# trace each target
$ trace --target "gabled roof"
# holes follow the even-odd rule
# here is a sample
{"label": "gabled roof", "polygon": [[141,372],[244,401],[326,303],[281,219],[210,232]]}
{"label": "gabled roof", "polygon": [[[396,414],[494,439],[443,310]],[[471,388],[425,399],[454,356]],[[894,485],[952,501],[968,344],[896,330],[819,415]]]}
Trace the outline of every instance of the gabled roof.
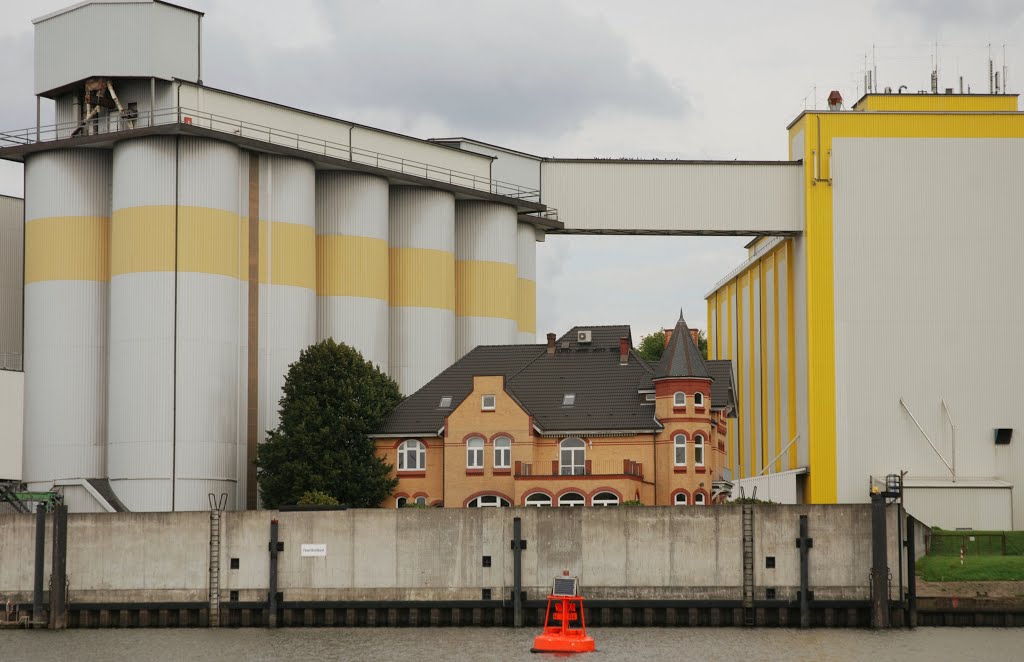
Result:
{"label": "gabled roof", "polygon": [[667,346],[660,360],[655,369],[654,379],[671,378],[698,378],[711,379],[704,360],[693,340],[683,317],[682,310]]}
{"label": "gabled roof", "polygon": [[[558,339],[556,346],[560,349],[601,349],[618,351],[620,338],[626,337],[629,341],[629,346],[632,347],[631,330],[630,325],[606,325],[592,326],[580,325],[574,327]],[[579,331],[590,331],[591,339],[590,343],[579,343]]]}

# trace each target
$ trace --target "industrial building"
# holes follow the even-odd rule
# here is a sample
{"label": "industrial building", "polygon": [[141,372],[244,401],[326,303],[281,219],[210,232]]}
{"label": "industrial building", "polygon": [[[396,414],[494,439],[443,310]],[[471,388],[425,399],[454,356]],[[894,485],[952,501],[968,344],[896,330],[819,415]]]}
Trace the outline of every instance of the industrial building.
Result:
{"label": "industrial building", "polygon": [[[1015,250],[1022,242],[1020,170],[1024,157],[1024,118],[1012,94],[867,94],[848,110],[805,111],[789,126],[790,154],[780,161],[695,161],[544,158],[462,137],[421,140],[216,89],[202,82],[201,13],[157,0],[93,0],[35,20],[35,93],[56,103],[56,123],[0,133],[0,158],[25,163],[24,225],[3,221],[0,351],[13,355],[1,386],[24,395],[23,419],[14,421],[17,397],[4,403],[3,439],[24,438],[19,477],[32,489],[59,488],[76,510],[188,510],[208,507],[207,493],[228,493],[231,508],[257,507],[252,454],[274,420],[284,372],[301,348],[328,335],[353,345],[396,378],[406,395],[416,391],[475,347],[536,342],[536,242],[551,234],[754,236],[749,258],[708,293],[710,358],[732,361],[739,417],[729,428],[725,463],[738,487],[772,490],[778,500],[824,503],[867,501],[870,478],[906,470],[907,507],[924,522],[946,526],[1024,527],[1024,455],[1021,444],[1024,348],[1014,339],[1024,314]],[[80,47],[80,35],[99,34],[110,24],[122,26],[120,40]],[[15,256],[23,226],[24,270],[8,268]],[[0,207],[9,218],[20,214],[15,200]]]}
{"label": "industrial building", "polygon": [[378,455],[391,465],[399,486],[383,506],[427,505],[451,508],[527,506],[548,507],[609,506],[632,502],[642,505],[706,506],[725,501],[732,484],[721,478],[726,459],[725,434],[736,407],[730,360],[705,361],[698,350],[696,338],[680,315],[659,363],[647,363],[633,348],[629,325],[576,326],[560,338],[548,333],[546,345],[479,346],[394,408],[375,436]]}

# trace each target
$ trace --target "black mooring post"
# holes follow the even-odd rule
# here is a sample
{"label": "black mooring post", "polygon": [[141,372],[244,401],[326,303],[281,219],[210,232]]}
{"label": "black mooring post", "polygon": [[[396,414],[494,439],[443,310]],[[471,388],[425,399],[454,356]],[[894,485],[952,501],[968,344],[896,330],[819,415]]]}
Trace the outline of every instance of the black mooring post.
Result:
{"label": "black mooring post", "polygon": [[906,528],[907,578],[908,627],[915,628],[917,623],[916,580],[915,529],[916,520],[911,516],[907,516]]}
{"label": "black mooring post", "polygon": [[46,515],[45,505],[39,504],[36,509],[35,554],[33,597],[33,610],[32,621],[34,627],[41,627],[45,625],[43,618],[44,602],[45,537]]}
{"label": "black mooring post", "polygon": [[68,512],[66,505],[57,505],[53,514],[51,578],[49,627],[56,630],[67,628],[66,598],[67,525]]}
{"label": "black mooring post", "polygon": [[269,578],[268,607],[268,620],[267,624],[269,628],[277,628],[277,567],[279,547],[278,540],[278,519],[272,519],[270,526],[269,559]]}
{"label": "black mooring post", "polygon": [[872,534],[871,609],[871,628],[889,628],[889,623],[887,546],[886,507],[885,499],[882,494],[872,494]]}
{"label": "black mooring post", "polygon": [[796,543],[800,551],[800,627],[805,629],[810,627],[809,590],[809,551],[813,544],[813,540],[808,535],[808,515],[801,515],[799,519],[799,538]]}
{"label": "black mooring post", "polygon": [[513,558],[513,615],[514,627],[518,628],[523,627],[523,613],[521,596],[522,586],[522,548],[524,547],[521,535],[521,517],[515,517],[513,521],[513,538],[512,542]]}

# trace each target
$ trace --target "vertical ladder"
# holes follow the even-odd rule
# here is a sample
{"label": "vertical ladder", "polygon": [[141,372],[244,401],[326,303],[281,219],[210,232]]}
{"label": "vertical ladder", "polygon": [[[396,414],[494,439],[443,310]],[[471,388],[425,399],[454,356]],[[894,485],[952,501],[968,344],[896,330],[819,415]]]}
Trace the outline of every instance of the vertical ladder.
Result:
{"label": "vertical ladder", "polygon": [[210,550],[209,573],[209,627],[220,627],[219,615],[220,597],[220,559],[221,537],[221,512],[219,508],[213,507],[210,512]]}
{"label": "vertical ladder", "polygon": [[745,625],[750,626],[755,625],[754,594],[754,564],[753,525],[753,507],[745,503],[742,507],[743,559],[743,608]]}

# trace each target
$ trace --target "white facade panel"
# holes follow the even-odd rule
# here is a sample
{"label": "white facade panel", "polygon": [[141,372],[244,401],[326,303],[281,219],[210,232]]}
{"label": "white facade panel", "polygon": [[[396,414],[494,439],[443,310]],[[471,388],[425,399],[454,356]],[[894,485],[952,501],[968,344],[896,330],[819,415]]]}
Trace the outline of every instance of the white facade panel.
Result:
{"label": "white facade panel", "polygon": [[[762,333],[765,345],[765,352],[762,358],[762,371],[764,378],[764,443],[763,458],[758,469],[765,468],[767,464],[775,459],[782,447],[776,432],[777,417],[776,410],[780,394],[775,385],[778,369],[776,362],[777,322],[775,307],[775,270],[772,262],[766,262],[763,269],[764,279],[763,286],[765,295],[763,316],[764,322]],[[773,471],[779,470],[773,465],[767,469]]]}
{"label": "white facade panel", "polygon": [[24,390],[24,372],[8,370],[0,370],[0,480],[22,480],[23,450]]}
{"label": "white facade panel", "polygon": [[454,253],[455,245],[454,206],[454,195],[440,190],[414,187],[392,187],[390,191],[389,210],[389,248],[423,248]]}
{"label": "white facade panel", "polygon": [[0,370],[21,370],[23,347],[22,338],[23,308],[24,254],[24,203],[22,199],[0,195]]}
{"label": "white facade panel", "polygon": [[742,497],[751,498],[782,504],[795,504],[800,503],[797,488],[797,477],[803,470],[772,473],[741,479],[734,482],[730,499],[737,499]]}
{"label": "white facade panel", "polygon": [[122,2],[85,4],[35,20],[35,94],[41,94],[94,76],[117,77],[156,77],[168,80],[176,78],[194,81],[200,79],[200,14],[160,2],[126,0]]}
{"label": "white facade panel", "polygon": [[455,257],[457,261],[481,261],[496,262],[515,265],[517,260],[517,219],[516,210],[508,205],[479,201],[458,201],[455,206]]}
{"label": "white facade panel", "polygon": [[567,232],[634,232],[653,231],[683,234],[731,233],[740,234],[799,232],[803,230],[802,182],[803,170],[799,165],[787,163],[771,164],[650,162],[628,161],[565,161],[551,160],[542,164],[542,202],[557,209]]}
{"label": "white facade panel", "polygon": [[808,376],[807,335],[807,317],[806,252],[805,239],[802,235],[792,238],[793,253],[788,257],[793,261],[793,297],[794,320],[793,327],[795,354],[794,361],[796,373],[796,402],[797,432],[798,466],[808,467],[810,462],[809,457],[810,440],[807,402],[809,397]]}
{"label": "white facade panel", "polygon": [[[953,433],[946,411],[955,426],[958,477],[994,479],[1020,484],[1024,478],[1024,411],[1018,402],[1024,389],[1024,349],[1018,333],[1024,320],[1024,297],[1013,295],[1024,290],[1024,274],[1017,266],[1024,233],[1019,210],[1024,207],[1024,188],[1009,183],[1008,174],[1024,172],[1024,139],[841,139],[833,142],[836,392],[836,438],[840,501],[864,501],[867,476],[907,470],[910,478],[950,475],[899,401],[901,397],[946,460],[951,462]],[[1015,528],[1024,527],[1024,490],[1014,490]],[[994,444],[994,428],[1014,428],[1014,439],[1009,445]]]}
{"label": "white facade panel", "polygon": [[337,342],[344,342],[358,350],[363,356],[365,360],[370,361],[386,373],[388,368],[389,324],[389,305],[386,300],[364,297],[332,296],[317,296],[317,337],[320,341],[332,336]]}
{"label": "white facade panel", "polygon": [[973,487],[959,487],[951,483],[946,487],[917,487],[905,486],[904,497],[906,511],[927,526],[951,530],[962,528],[1002,531],[1013,529],[1013,490],[1009,486],[981,488]]}
{"label": "white facade panel", "polygon": [[[532,225],[525,223],[517,223],[517,252],[516,256],[517,264],[517,278],[536,283],[536,232]],[[533,344],[537,342],[537,335],[536,328],[530,329],[519,328],[517,323],[517,335],[519,344]],[[518,303],[519,309],[532,310],[535,327],[536,313],[536,289],[534,285],[532,300]]]}
{"label": "white facade panel", "polygon": [[403,396],[414,393],[454,362],[455,315],[453,311],[426,307],[391,307],[390,312],[391,341],[390,346],[390,375],[396,380]]}
{"label": "white facade panel", "polygon": [[[753,298],[752,307],[753,317],[751,318],[753,342],[753,352],[748,355],[750,359],[751,399],[748,403],[747,411],[752,413],[751,427],[754,446],[752,457],[754,473],[760,472],[768,458],[764,457],[764,437],[763,432],[764,410],[762,398],[762,380],[763,360],[761,338],[763,332],[760,276],[758,272],[752,272],[752,279],[752,294]],[[753,278],[756,273],[757,278]]]}
{"label": "white facade panel", "polygon": [[[542,158],[477,142],[472,140],[458,139],[436,141],[456,146],[467,151],[485,155],[494,158],[491,168],[491,176],[499,182],[530,190],[539,191],[541,184],[541,166]],[[516,192],[500,185],[494,192],[505,195],[513,194]]]}
{"label": "white facade panel", "polygon": [[756,419],[756,411],[753,401],[751,347],[753,328],[753,310],[750,296],[751,284],[742,281],[738,287],[738,304],[742,318],[738,335],[738,340],[741,345],[739,367],[739,417],[737,422],[741,431],[738,437],[738,444],[743,462],[739,472],[739,476],[749,476],[756,472],[752,456],[754,433],[753,425]]}

